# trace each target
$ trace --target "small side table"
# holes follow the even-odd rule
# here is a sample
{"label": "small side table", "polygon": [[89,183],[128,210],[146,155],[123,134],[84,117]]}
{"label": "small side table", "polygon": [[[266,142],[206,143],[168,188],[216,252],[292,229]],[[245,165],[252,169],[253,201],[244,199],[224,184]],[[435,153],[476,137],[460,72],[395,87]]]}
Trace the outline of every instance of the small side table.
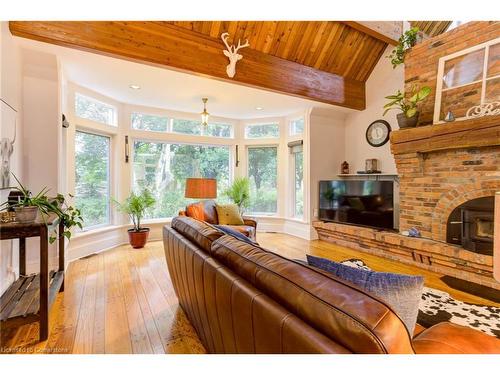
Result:
{"label": "small side table", "polygon": [[[0,240],[14,239],[19,238],[19,266],[20,276],[4,293],[0,298],[0,329],[15,327],[39,321],[40,326],[39,337],[41,342],[48,338],[49,330],[49,310],[56,297],[57,293],[64,290],[64,250],[64,237],[60,235],[58,242],[58,271],[49,273],[48,254],[48,239],[50,231],[58,226],[59,234],[63,233],[63,226],[56,217],[48,217],[45,222],[36,221],[32,223],[0,223]],[[40,237],[40,272],[36,274],[26,275],[26,239],[30,237]]]}

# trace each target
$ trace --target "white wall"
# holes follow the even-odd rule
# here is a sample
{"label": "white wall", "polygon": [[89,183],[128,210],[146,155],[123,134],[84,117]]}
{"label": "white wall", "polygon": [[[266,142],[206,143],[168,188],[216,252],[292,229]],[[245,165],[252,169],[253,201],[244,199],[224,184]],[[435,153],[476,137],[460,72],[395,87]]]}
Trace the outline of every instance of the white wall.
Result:
{"label": "white wall", "polygon": [[[8,28],[8,22],[0,22],[0,98],[8,104],[0,101],[0,138],[6,137],[12,139],[14,135],[14,126],[17,126],[17,134],[13,153],[10,160],[11,171],[22,179],[22,139],[23,135],[22,120],[22,103],[21,64],[20,52],[18,47]],[[0,242],[0,294],[4,292],[10,284],[17,277],[15,271],[18,271],[18,252],[17,241],[6,240]],[[0,191],[0,201],[3,202],[7,199],[8,194],[8,190]]]}
{"label": "white wall", "polygon": [[395,162],[390,150],[390,141],[383,146],[375,148],[368,144],[365,137],[367,127],[374,121],[378,119],[383,119],[389,122],[392,130],[398,129],[396,118],[397,111],[390,111],[383,117],[383,106],[387,101],[384,97],[395,93],[398,89],[403,91],[404,87],[404,69],[401,65],[393,69],[389,59],[385,57],[389,54],[393,47],[389,46],[386,50],[367,81],[366,86],[366,110],[355,112],[348,115],[345,122],[345,143],[346,147],[345,158],[350,165],[351,174],[359,170],[364,170],[365,166],[365,159],[371,158],[375,158],[379,159],[380,167],[383,173],[397,173]]}
{"label": "white wall", "polygon": [[315,115],[314,109],[310,118],[310,211],[312,219],[317,221],[317,212],[319,205],[319,180],[335,179],[340,171],[340,167],[345,158],[346,149],[344,140],[345,138],[345,114],[341,113],[333,113],[327,117],[323,115]]}

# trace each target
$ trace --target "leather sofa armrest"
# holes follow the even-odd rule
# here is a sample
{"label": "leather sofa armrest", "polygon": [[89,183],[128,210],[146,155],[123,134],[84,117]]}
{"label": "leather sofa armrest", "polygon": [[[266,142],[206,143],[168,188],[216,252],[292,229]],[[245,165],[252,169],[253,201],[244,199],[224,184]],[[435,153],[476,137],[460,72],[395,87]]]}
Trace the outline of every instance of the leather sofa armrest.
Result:
{"label": "leather sofa armrest", "polygon": [[257,225],[257,221],[253,219],[247,217],[243,217],[243,220],[245,225],[254,227],[256,230]]}
{"label": "leather sofa armrest", "polygon": [[417,354],[500,354],[500,339],[491,336],[474,329],[447,322],[443,322],[433,326],[423,331],[413,339],[413,348]]}
{"label": "leather sofa armrest", "polygon": [[186,211],[182,210],[180,210],[178,214],[180,216],[187,216],[187,215]]}

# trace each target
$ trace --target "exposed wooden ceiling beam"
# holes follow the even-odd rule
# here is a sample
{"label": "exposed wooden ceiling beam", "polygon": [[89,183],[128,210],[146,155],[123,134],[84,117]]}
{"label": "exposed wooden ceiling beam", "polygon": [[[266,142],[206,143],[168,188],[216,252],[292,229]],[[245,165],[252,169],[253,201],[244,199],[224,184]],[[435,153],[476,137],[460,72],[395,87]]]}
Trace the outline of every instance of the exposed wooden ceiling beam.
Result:
{"label": "exposed wooden ceiling beam", "polygon": [[164,22],[121,22],[117,21],[103,22],[32,22],[10,21],[10,29],[13,35],[143,63],[161,67],[174,69],[227,81],[359,110],[365,109],[365,86],[363,82],[350,79],[250,49],[242,50],[243,59],[238,62],[235,77],[230,80],[225,73],[228,60],[223,54],[224,44],[220,39],[198,33]]}
{"label": "exposed wooden ceiling beam", "polygon": [[397,45],[399,37],[402,33],[402,21],[342,21],[342,22],[355,29],[373,37],[386,43],[392,45]]}

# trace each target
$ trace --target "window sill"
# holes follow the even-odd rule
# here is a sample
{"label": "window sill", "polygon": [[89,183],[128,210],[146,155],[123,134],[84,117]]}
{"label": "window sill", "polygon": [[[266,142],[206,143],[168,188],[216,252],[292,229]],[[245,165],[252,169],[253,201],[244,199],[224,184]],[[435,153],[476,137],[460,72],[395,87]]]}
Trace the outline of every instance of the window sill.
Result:
{"label": "window sill", "polygon": [[122,228],[125,226],[121,225],[110,225],[108,226],[102,227],[79,232],[73,234],[72,239],[83,238],[89,236],[107,232]]}

